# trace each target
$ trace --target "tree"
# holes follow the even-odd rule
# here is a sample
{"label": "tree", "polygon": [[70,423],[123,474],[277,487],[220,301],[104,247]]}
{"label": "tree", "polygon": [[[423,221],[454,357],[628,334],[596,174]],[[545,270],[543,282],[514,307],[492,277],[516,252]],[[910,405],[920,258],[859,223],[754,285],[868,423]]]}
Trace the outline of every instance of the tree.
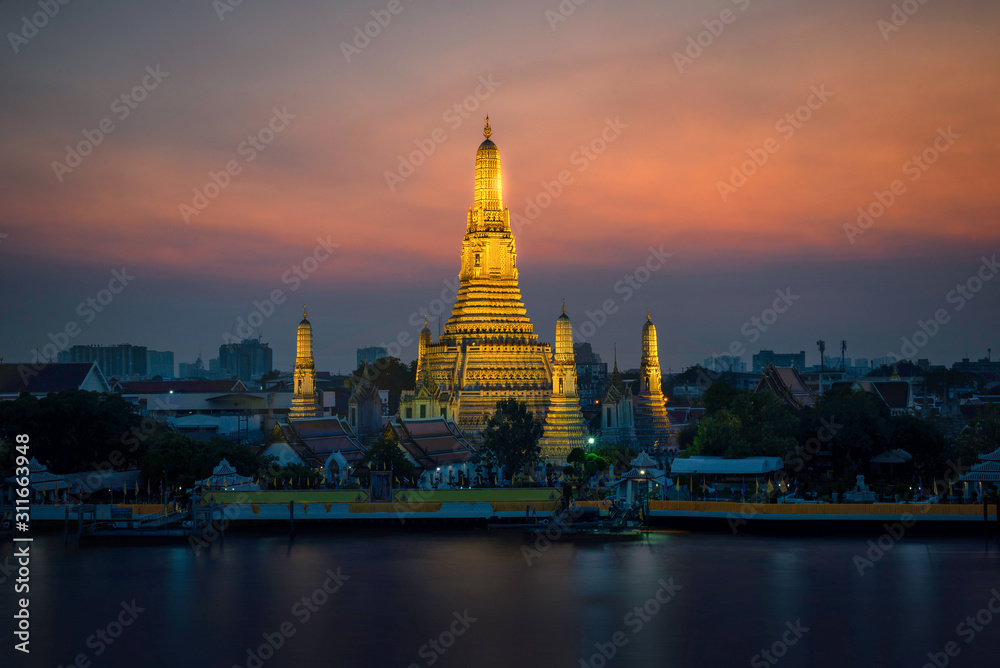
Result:
{"label": "tree", "polygon": [[116,394],[105,394],[74,389],[49,394],[40,399],[24,392],[15,401],[0,402],[0,441],[10,443],[18,433],[28,433],[31,438],[31,455],[57,473],[77,472],[102,468],[125,470],[137,466],[144,444],[143,439],[134,438],[143,422],[137,406]]}
{"label": "tree", "polygon": [[541,450],[537,443],[542,434],[542,425],[527,408],[526,404],[515,399],[505,399],[497,402],[495,414],[488,417],[486,426],[482,433],[483,443],[480,449],[480,455],[487,469],[499,468],[501,472],[509,476],[539,461]]}
{"label": "tree", "polygon": [[705,409],[705,415],[711,415],[720,410],[728,408],[736,397],[739,392],[735,388],[724,382],[715,382],[706,390],[702,398],[702,402]]}
{"label": "tree", "polygon": [[814,438],[821,438],[823,449],[831,453],[834,469],[847,476],[868,471],[871,457],[887,450],[893,429],[890,411],[883,400],[870,392],[850,390],[849,386],[829,391],[821,397],[813,407],[804,409],[801,413],[799,441],[805,449]]}
{"label": "tree", "polygon": [[375,471],[392,471],[394,480],[398,484],[402,484],[405,479],[413,478],[415,466],[407,457],[402,448],[399,441],[394,432],[387,430],[371,446],[359,465]]}
{"label": "tree", "polygon": [[143,478],[155,482],[165,478],[169,486],[186,488],[194,486],[195,481],[207,478],[222,459],[228,460],[238,474],[257,478],[277,469],[274,458],[257,456],[248,447],[217,437],[207,442],[199,442],[185,435],[169,431],[155,433],[142,457],[141,466]]}
{"label": "tree", "polygon": [[980,408],[977,412],[976,417],[970,420],[959,436],[958,442],[975,455],[987,454],[1000,447],[1000,412],[994,407]]}
{"label": "tree", "polygon": [[754,456],[784,456],[795,447],[798,428],[798,418],[773,395],[765,393],[760,394],[733,388],[724,383],[718,382],[713,384],[705,394],[706,414],[699,421],[687,450],[690,455],[719,456],[727,458],[740,458]]}
{"label": "tree", "polygon": [[372,382],[377,389],[389,391],[389,406],[390,414],[394,413],[398,408],[402,391],[415,389],[415,364],[408,365],[404,364],[396,357],[385,357],[377,359],[373,364],[361,364],[354,373],[355,382]]}
{"label": "tree", "polygon": [[942,433],[931,421],[911,415],[902,415],[891,418],[892,428],[888,449],[902,449],[912,455],[915,473],[920,477],[937,475],[942,469],[944,464],[943,453],[945,446],[945,440]]}

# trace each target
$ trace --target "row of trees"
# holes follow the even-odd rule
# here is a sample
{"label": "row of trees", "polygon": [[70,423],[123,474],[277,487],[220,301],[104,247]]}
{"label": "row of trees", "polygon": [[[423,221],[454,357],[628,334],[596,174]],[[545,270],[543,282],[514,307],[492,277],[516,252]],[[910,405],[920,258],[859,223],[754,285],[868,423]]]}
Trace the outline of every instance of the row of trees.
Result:
{"label": "row of trees", "polygon": [[967,460],[982,452],[990,451],[1000,445],[1000,422],[995,417],[973,422],[973,432],[966,431],[962,439],[947,442],[940,421],[908,415],[892,415],[887,406],[875,395],[843,388],[823,395],[814,405],[795,411],[788,408],[775,396],[739,390],[717,381],[708,388],[703,398],[705,413],[698,423],[684,429],[679,435],[680,446],[692,455],[706,455],[733,458],[752,456],[779,456],[790,462],[811,458],[820,450],[828,452],[832,468],[845,476],[857,473],[867,473],[872,457],[889,450],[902,449],[911,454],[916,475],[939,474],[947,460]]}

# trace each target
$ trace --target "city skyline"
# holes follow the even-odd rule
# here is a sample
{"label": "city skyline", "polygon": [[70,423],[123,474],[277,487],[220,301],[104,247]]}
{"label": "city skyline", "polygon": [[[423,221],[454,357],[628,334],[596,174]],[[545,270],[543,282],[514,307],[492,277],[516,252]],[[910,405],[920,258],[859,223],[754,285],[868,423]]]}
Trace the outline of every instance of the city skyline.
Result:
{"label": "city skyline", "polygon": [[[74,321],[81,331],[68,344],[130,343],[174,351],[178,362],[211,357],[239,321],[259,311],[279,369],[291,369],[300,306],[309,304],[318,368],[349,370],[357,348],[409,338],[399,357],[413,360],[424,312],[436,333],[435,300],[455,294],[460,234],[472,192],[472,154],[488,111],[505,161],[505,193],[518,246],[523,299],[541,340],[552,342],[563,297],[576,329],[607,319],[587,340],[608,360],[615,342],[624,367],[637,365],[646,308],[658,325],[662,368],[678,370],[744,345],[744,361],[761,348],[818,356],[813,341],[849,341],[848,356],[873,358],[896,352],[942,309],[944,318],[915,356],[945,362],[984,357],[1000,322],[992,257],[1000,231],[994,222],[999,197],[989,178],[996,156],[995,44],[989,30],[999,10],[982,2],[924,6],[895,26],[891,8],[859,3],[802,9],[791,4],[720,3],[714,6],[586,3],[565,17],[553,7],[513,3],[500,12],[477,5],[406,4],[364,44],[363,30],[382,7],[241,5],[219,15],[210,3],[180,3],[181,11],[68,4],[23,43],[14,39],[0,75],[11,94],[0,136],[8,156],[0,212],[0,280],[10,287],[0,303],[16,325],[0,332],[0,356],[23,362]],[[785,293],[796,297],[765,331],[753,325]],[[458,28],[488,24],[496,39],[488,54],[476,52],[477,31]],[[0,9],[1,23],[16,34],[29,5]],[[112,33],[136,53],[127,61],[101,46]],[[96,143],[75,167],[66,147]],[[982,289],[965,297],[954,290],[978,278]],[[271,40],[291,40],[302,46],[275,52]],[[284,300],[269,313],[267,302],[277,289]],[[860,206],[873,220],[858,227]]]}

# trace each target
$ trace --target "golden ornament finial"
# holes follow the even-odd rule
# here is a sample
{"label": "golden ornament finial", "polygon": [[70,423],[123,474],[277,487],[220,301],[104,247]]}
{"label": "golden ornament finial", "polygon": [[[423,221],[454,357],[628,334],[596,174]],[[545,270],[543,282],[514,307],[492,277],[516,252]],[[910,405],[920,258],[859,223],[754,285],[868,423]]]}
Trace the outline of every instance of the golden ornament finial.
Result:
{"label": "golden ornament finial", "polygon": [[485,119],[484,136],[488,139],[492,136],[492,131],[489,120],[488,114]]}
{"label": "golden ornament finial", "polygon": [[563,298],[562,303],[562,313],[565,314],[566,312],[565,298]]}
{"label": "golden ornament finial", "polygon": [[651,321],[650,312],[650,310],[647,306],[647,321]]}
{"label": "golden ornament finial", "polygon": [[425,313],[424,318],[424,328],[427,328],[428,326],[428,319]]}
{"label": "golden ornament finial", "polygon": [[307,312],[306,305],[304,305],[303,308],[303,319],[307,319]]}

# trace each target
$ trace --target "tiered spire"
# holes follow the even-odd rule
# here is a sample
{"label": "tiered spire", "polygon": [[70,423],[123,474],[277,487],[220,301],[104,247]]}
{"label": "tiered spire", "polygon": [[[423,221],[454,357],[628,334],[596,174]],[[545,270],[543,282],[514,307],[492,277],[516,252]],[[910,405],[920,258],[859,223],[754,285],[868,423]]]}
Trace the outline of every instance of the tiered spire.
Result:
{"label": "tiered spire", "polygon": [[316,375],[313,357],[313,341],[312,328],[307,316],[307,308],[303,306],[303,318],[298,327],[297,334],[297,341],[296,360],[293,378],[294,392],[289,417],[295,419],[322,417],[322,411],[316,393]]}
{"label": "tiered spire", "polygon": [[651,447],[655,445],[666,446],[670,424],[666,411],[666,399],[662,391],[656,328],[647,309],[647,320],[642,327],[642,357],[640,367],[640,390],[636,396],[637,402],[635,413],[636,424],[635,430],[642,446]]}

